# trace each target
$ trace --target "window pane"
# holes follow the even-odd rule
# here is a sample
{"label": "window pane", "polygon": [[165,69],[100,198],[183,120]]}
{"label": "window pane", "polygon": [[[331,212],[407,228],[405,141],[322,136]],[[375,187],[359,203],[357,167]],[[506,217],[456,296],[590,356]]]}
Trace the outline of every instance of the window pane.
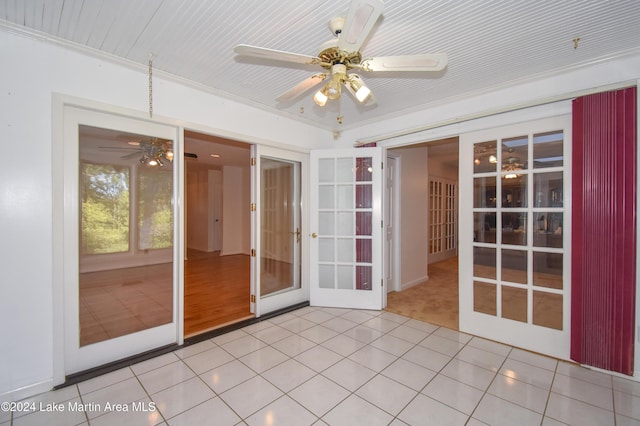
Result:
{"label": "window pane", "polygon": [[319,278],[319,288],[335,288],[335,266],[331,264],[320,264],[318,268]]}
{"label": "window pane", "polygon": [[372,212],[356,212],[356,235],[364,235],[368,236],[372,235]]}
{"label": "window pane", "polygon": [[548,173],[534,173],[534,207],[563,207],[563,172],[550,172]]}
{"label": "window pane", "polygon": [[563,248],[563,212],[536,212],[534,215],[534,246],[539,247],[546,247]]}
{"label": "window pane", "polygon": [[353,209],[354,204],[353,195],[353,185],[337,185],[337,192],[338,195],[337,200],[337,209]]}
{"label": "window pane", "polygon": [[363,158],[356,158],[356,181],[360,182],[367,181],[372,181],[372,174],[373,170],[372,165],[372,157],[365,157]]}
{"label": "window pane", "polygon": [[497,168],[497,142],[495,141],[478,143],[474,144],[474,173],[480,173],[495,172]]}
{"label": "window pane", "polygon": [[533,324],[554,329],[561,330],[563,329],[563,296],[559,294],[555,294],[538,291],[533,291]]}
{"label": "window pane", "polygon": [[354,261],[354,246],[353,239],[349,238],[337,238],[336,241],[336,262],[353,263]]}
{"label": "window pane", "polygon": [[522,322],[527,322],[527,290],[525,289],[506,286],[502,286],[502,317]]}
{"label": "window pane", "polygon": [[519,171],[527,169],[528,149],[528,136],[521,136],[502,140],[502,160],[501,162],[502,172],[515,173]]}
{"label": "window pane", "polygon": [[533,140],[533,152],[534,168],[536,169],[550,167],[559,167],[563,166],[563,131],[554,131],[534,135]]}
{"label": "window pane", "polygon": [[495,316],[497,314],[496,303],[496,285],[488,283],[474,281],[474,311],[483,313]]}
{"label": "window pane", "polygon": [[335,181],[334,174],[335,176],[335,163],[334,159],[319,159],[318,163],[319,167],[318,166],[319,176],[319,182],[332,183]]}
{"label": "window pane", "polygon": [[478,212],[474,214],[474,242],[491,243],[496,243],[496,213],[490,212]]}
{"label": "window pane", "polygon": [[474,277],[492,279],[496,279],[496,249],[483,247],[474,247],[474,271],[473,273]]}
{"label": "window pane", "polygon": [[345,182],[350,183],[354,181],[354,167],[352,158],[337,158],[336,161],[336,171],[335,182]]}
{"label": "window pane", "polygon": [[520,208],[528,206],[527,199],[527,186],[528,176],[519,174],[507,174],[502,176],[501,184],[502,182],[502,208]]}
{"label": "window pane", "polygon": [[526,284],[527,282],[527,251],[521,250],[503,250],[501,252],[502,256],[501,261],[501,280],[510,282]]}
{"label": "window pane", "polygon": [[367,239],[357,238],[356,241],[356,261],[360,263],[372,263],[372,239]]}
{"label": "window pane", "polygon": [[557,289],[563,289],[563,284],[562,274],[563,268],[563,254],[559,253],[555,253],[533,252],[533,285]]}
{"label": "window pane", "polygon": [[372,184],[365,184],[363,185],[356,185],[356,208],[372,208]]}
{"label": "window pane", "polygon": [[365,266],[357,265],[356,268],[356,290],[372,290],[372,266]]}
{"label": "window pane", "polygon": [[139,189],[137,199],[138,206],[139,246],[140,250],[167,248],[172,246],[173,236],[173,222],[172,199],[173,178],[172,171],[158,168],[139,168]]}
{"label": "window pane", "polygon": [[478,178],[474,178],[474,199],[473,208],[496,208],[496,177],[480,177]]}
{"label": "window pane", "polygon": [[80,254],[96,254],[126,252],[129,250],[129,194],[129,168],[105,164],[94,164],[82,162],[81,167],[81,238]]}
{"label": "window pane", "polygon": [[333,209],[335,206],[335,198],[334,194],[335,188],[331,185],[320,185],[319,188],[319,194],[318,192],[319,200],[319,209]]}
{"label": "window pane", "polygon": [[502,244],[517,245],[527,245],[527,213],[523,212],[502,212]]}
{"label": "window pane", "polygon": [[349,265],[337,265],[337,287],[335,288],[342,289],[346,289],[350,290],[354,289],[354,270],[353,266]]}

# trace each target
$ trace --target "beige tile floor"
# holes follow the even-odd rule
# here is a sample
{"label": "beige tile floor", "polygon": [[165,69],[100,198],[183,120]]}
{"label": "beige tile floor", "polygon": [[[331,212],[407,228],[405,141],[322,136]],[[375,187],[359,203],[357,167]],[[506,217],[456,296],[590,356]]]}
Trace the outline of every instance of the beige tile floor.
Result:
{"label": "beige tile floor", "polygon": [[[598,372],[388,312],[306,307],[72,386],[42,394],[24,401],[46,409],[34,412],[9,414],[0,410],[0,424],[5,425],[238,425],[456,425],[640,425],[640,383]],[[62,406],[65,412],[46,411],[51,406]],[[72,409],[79,406],[87,407],[85,412]]]}

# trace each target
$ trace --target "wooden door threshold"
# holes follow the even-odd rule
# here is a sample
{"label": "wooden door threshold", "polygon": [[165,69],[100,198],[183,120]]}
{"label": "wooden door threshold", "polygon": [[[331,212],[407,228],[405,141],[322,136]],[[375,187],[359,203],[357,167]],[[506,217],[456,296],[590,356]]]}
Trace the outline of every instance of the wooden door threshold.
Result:
{"label": "wooden door threshold", "polygon": [[185,340],[190,339],[199,335],[212,332],[216,330],[231,326],[238,323],[248,321],[255,319],[255,315],[249,315],[233,320],[211,327],[193,332],[188,335],[185,335]]}

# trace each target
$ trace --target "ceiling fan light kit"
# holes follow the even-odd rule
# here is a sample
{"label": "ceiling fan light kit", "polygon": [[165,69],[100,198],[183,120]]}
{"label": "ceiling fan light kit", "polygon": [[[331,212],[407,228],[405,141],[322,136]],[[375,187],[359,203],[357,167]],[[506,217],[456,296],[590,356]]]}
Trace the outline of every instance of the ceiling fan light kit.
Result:
{"label": "ceiling fan light kit", "polygon": [[350,69],[358,69],[365,72],[433,72],[443,70],[447,65],[447,55],[443,53],[393,56],[368,58],[363,60],[360,49],[383,12],[383,0],[352,0],[349,10],[346,17],[334,17],[329,22],[329,29],[336,38],[323,43],[317,56],[312,56],[247,45],[239,45],[234,48],[236,54],[287,62],[320,66],[327,71],[312,75],[278,97],[277,102],[288,102],[293,100],[327,79],[329,80],[313,97],[314,102],[321,107],[326,105],[329,99],[336,100],[341,97],[343,85],[356,100],[365,105],[374,105],[376,101],[371,90],[358,74],[346,74]]}

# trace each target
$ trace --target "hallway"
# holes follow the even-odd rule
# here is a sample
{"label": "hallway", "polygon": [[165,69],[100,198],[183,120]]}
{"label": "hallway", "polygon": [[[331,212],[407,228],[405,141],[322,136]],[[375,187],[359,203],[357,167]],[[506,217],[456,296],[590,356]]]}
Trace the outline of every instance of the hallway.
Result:
{"label": "hallway", "polygon": [[429,280],[414,286],[404,291],[388,293],[386,311],[449,328],[453,330],[459,330],[458,277],[458,256],[428,265]]}

